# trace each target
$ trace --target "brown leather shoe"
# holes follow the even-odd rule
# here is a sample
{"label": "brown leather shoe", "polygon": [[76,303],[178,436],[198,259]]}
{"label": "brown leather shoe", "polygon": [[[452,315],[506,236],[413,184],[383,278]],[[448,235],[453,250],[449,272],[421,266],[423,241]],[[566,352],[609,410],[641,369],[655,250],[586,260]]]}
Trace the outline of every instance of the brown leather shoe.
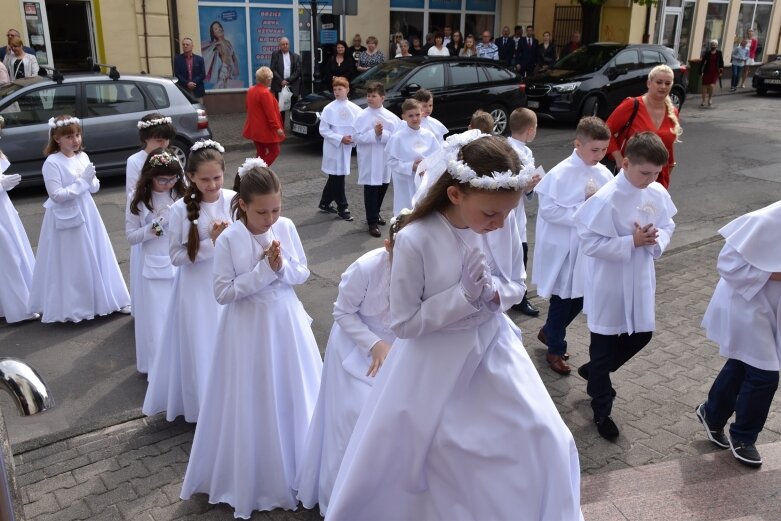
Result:
{"label": "brown leather shoe", "polygon": [[374,237],[381,237],[381,232],[378,225],[376,224],[370,224],[368,228],[370,234]]}
{"label": "brown leather shoe", "polygon": [[548,353],[546,355],[546,359],[551,369],[557,373],[563,375],[569,375],[571,371],[571,368],[562,356]]}
{"label": "brown leather shoe", "polygon": [[[543,328],[541,328],[538,333],[537,338],[543,345],[547,346],[547,339],[545,334]],[[566,353],[562,356],[564,360],[569,360],[570,357],[568,353],[564,352]]]}

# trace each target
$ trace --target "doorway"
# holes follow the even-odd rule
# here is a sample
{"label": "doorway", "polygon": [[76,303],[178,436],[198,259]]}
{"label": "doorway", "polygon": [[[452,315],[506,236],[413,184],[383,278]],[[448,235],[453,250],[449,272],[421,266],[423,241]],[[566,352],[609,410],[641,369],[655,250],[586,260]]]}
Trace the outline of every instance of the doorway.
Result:
{"label": "doorway", "polygon": [[88,71],[87,58],[91,57],[96,60],[92,19],[92,7],[89,0],[46,0],[45,4],[48,17],[52,53],[55,67],[62,72]]}

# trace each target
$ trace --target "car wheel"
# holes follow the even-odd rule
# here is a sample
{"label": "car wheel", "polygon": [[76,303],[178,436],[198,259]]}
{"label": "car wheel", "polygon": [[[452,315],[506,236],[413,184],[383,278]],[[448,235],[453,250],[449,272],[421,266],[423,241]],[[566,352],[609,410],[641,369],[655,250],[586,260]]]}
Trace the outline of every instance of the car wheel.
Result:
{"label": "car wheel", "polygon": [[602,100],[597,96],[594,95],[587,97],[583,103],[580,117],[593,116],[602,117]]}
{"label": "car wheel", "polygon": [[680,112],[682,108],[683,102],[684,104],[685,94],[681,90],[677,89],[672,89],[670,93],[670,97],[674,107]]}
{"label": "car wheel", "polygon": [[499,105],[495,105],[490,108],[489,111],[494,120],[493,133],[495,135],[504,135],[507,130],[508,126],[508,116],[507,109]]}
{"label": "car wheel", "polygon": [[169,145],[169,149],[176,157],[180,162],[183,167],[186,165],[186,162],[189,155],[190,146],[184,141],[180,139],[174,139]]}

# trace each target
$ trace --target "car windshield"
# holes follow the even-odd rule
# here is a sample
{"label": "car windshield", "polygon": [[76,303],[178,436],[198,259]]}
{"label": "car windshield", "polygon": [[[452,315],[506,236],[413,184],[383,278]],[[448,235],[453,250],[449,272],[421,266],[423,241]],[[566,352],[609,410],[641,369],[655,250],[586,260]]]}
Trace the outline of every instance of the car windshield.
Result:
{"label": "car windshield", "polygon": [[377,81],[383,84],[386,90],[390,89],[417,67],[417,63],[407,60],[389,60],[363,73],[355,78],[351,83],[351,89],[363,89],[369,81]]}
{"label": "car windshield", "polygon": [[555,69],[572,71],[578,73],[586,73],[596,71],[605,65],[622,47],[588,46],[577,50],[557,61],[553,67]]}

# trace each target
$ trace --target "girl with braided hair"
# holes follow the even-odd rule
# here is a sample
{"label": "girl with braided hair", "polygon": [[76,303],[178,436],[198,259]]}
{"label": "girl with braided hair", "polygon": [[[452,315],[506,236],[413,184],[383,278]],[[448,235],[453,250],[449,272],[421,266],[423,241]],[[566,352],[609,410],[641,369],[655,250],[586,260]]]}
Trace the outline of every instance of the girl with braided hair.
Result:
{"label": "girl with braided hair", "polygon": [[149,373],[149,383],[142,411],[148,416],[166,410],[166,417],[170,422],[182,414],[187,422],[196,422],[216,341],[217,325],[222,308],[215,299],[211,283],[215,241],[232,221],[230,207],[235,192],[223,188],[224,176],[223,147],[215,141],[205,140],[194,143],[185,169],[189,182],[183,198],[175,202],[169,209],[168,250],[172,264],[179,268],[174,280],[173,292],[165,318],[166,325],[161,344]]}

